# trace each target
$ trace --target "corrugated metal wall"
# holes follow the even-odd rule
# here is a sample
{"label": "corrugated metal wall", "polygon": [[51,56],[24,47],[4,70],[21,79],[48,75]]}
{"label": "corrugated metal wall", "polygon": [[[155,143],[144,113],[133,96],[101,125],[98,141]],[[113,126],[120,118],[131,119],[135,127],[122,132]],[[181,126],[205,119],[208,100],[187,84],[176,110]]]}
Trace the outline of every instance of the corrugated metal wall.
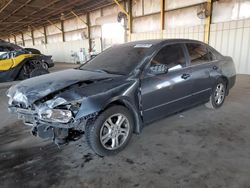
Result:
{"label": "corrugated metal wall", "polygon": [[[34,47],[38,49],[43,53],[49,55],[53,55],[53,59],[58,62],[65,62],[76,63],[76,59],[74,59],[74,54],[79,52],[79,49],[88,47],[88,40],[74,40],[76,41],[57,42],[44,45],[46,44],[43,44],[37,45]],[[31,47],[33,47],[32,45]]]}
{"label": "corrugated metal wall", "polygon": [[[132,10],[133,24],[131,41],[148,39],[175,38],[184,38],[204,41],[204,36],[205,24],[204,19],[199,19],[197,16],[198,3],[202,3],[207,0],[166,0],[165,7],[165,29],[162,33],[160,30],[160,0],[132,0]],[[221,0],[213,3],[212,21],[210,35],[210,45],[212,46],[224,55],[232,56],[236,64],[237,73],[250,74],[250,0]],[[48,44],[45,44],[44,33],[44,28],[39,28],[34,31],[35,47],[33,44],[30,31],[24,32],[25,47],[32,47],[40,49],[43,53],[53,55],[54,61],[73,62],[72,54],[79,52],[80,48],[84,48],[88,52],[87,31],[86,27],[77,17],[64,21],[65,35],[66,42],[62,42],[62,36],[60,30],[52,25],[45,28],[48,35]],[[91,28],[90,26],[91,35],[96,51],[100,52],[104,46],[100,41],[104,42],[109,40],[102,37],[102,25],[107,22],[112,22],[109,20],[116,20],[116,16],[120,10],[117,5],[112,5],[90,12],[90,18]],[[21,35],[17,35],[16,40],[18,44],[22,44],[22,39]],[[14,43],[14,37],[9,37],[10,41]],[[82,15],[81,18],[86,20],[86,15]],[[175,10],[177,7],[182,9]],[[60,24],[56,23],[59,28]],[[113,19],[105,19],[111,17]],[[187,6],[186,8],[180,8]]]}
{"label": "corrugated metal wall", "polygon": [[[214,5],[209,44],[212,46],[224,55],[230,56],[234,58],[237,73],[242,74],[250,74],[250,4],[250,0],[222,0],[212,4]],[[156,31],[140,32],[140,28],[145,28],[140,25],[145,23],[142,21],[137,23],[137,24],[131,38],[133,41],[147,39],[155,39],[182,38],[199,40],[204,42],[204,28],[205,30],[204,20],[198,19],[196,14],[198,6],[195,6],[175,11],[167,12],[165,14],[165,29],[162,35],[159,29]],[[167,1],[165,10],[181,7],[202,2],[204,1],[195,0],[197,1]],[[160,19],[154,19],[156,23]],[[144,17],[138,17],[142,20]],[[150,25],[150,21],[146,23]],[[141,4],[137,4],[138,7]],[[139,14],[136,11],[135,14]],[[153,19],[152,15],[150,19]],[[148,25],[147,28],[151,28]]]}
{"label": "corrugated metal wall", "polygon": [[204,25],[200,25],[202,26],[181,27],[172,28],[163,31],[163,34],[161,34],[161,31],[145,32],[136,33],[132,33],[131,38],[132,41],[148,39],[164,39],[179,38],[192,39],[202,41],[204,41]]}
{"label": "corrugated metal wall", "polygon": [[237,73],[246,74],[250,74],[250,19],[245,19],[247,20],[242,20],[226,22],[213,24],[211,26],[210,40],[209,42],[211,46],[212,46],[224,55],[232,56],[234,60],[236,65]]}
{"label": "corrugated metal wall", "polygon": [[[217,23],[211,24],[210,37],[209,44],[221,53],[226,56],[230,56],[234,59],[237,73],[242,74],[250,74],[250,19],[246,19],[244,20],[233,21],[227,22]],[[198,40],[204,42],[204,25],[199,26],[187,27],[179,27],[173,28],[163,32],[163,38],[167,39],[170,38],[182,38]],[[160,30],[155,32],[151,32],[133,33],[131,38],[133,41],[147,39],[161,39],[162,37]]]}

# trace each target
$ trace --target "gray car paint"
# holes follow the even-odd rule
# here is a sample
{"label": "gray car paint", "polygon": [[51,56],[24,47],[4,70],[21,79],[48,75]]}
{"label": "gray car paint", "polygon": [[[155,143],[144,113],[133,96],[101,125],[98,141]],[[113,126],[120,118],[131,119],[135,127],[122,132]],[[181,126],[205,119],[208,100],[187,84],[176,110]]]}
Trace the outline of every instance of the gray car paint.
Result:
{"label": "gray car paint", "polygon": [[[71,103],[76,100],[81,103],[79,110],[75,115],[73,127],[77,124],[81,124],[84,117],[86,123],[88,119],[96,116],[102,111],[112,104],[124,104],[131,112],[135,121],[135,128],[134,132],[140,133],[143,125],[168,115],[187,108],[199,103],[208,101],[213,87],[218,77],[222,77],[226,79],[228,83],[228,90],[235,84],[235,70],[233,62],[230,57],[224,57],[211,47],[207,46],[214,54],[218,60],[200,65],[192,66],[191,67],[185,44],[190,42],[201,43],[201,42],[190,40],[172,39],[174,40],[154,40],[140,41],[128,43],[125,45],[148,44],[153,44],[151,50],[132,72],[128,75],[119,75],[74,69],[42,76],[24,81],[9,89],[8,96],[10,98],[9,107],[15,113],[17,108],[23,108],[20,104],[16,105],[14,98],[18,92],[28,100],[22,102],[25,107],[34,110],[47,100],[55,99],[60,97],[66,99],[67,103]],[[183,46],[186,58],[186,67],[178,70],[159,75],[147,75],[147,66],[154,55],[164,46],[181,42]],[[66,127],[63,125],[43,122],[36,118],[35,125],[40,124],[45,124],[54,127]],[[183,74],[189,74],[188,78],[183,78]]]}

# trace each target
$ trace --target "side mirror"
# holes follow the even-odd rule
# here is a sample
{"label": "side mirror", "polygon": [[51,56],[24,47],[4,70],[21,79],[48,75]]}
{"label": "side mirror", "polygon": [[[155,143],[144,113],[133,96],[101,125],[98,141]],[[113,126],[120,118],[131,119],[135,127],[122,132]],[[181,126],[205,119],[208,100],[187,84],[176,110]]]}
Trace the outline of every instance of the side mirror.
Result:
{"label": "side mirror", "polygon": [[151,65],[150,68],[150,73],[156,75],[164,74],[168,72],[168,67],[164,64],[157,64],[155,65]]}

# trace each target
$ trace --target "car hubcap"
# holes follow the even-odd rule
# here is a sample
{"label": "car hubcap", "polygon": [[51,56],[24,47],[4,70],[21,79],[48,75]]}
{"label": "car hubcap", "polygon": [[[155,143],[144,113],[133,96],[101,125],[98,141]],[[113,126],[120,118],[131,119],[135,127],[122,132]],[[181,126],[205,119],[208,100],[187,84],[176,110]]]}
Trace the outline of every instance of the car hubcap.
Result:
{"label": "car hubcap", "polygon": [[105,121],[101,128],[100,135],[100,140],[103,147],[109,150],[113,150],[118,148],[123,145],[127,138],[129,134],[130,129],[130,125],[128,120],[126,116],[122,114],[119,113],[111,116]]}
{"label": "car hubcap", "polygon": [[214,95],[215,99],[215,103],[218,105],[222,103],[224,99],[225,95],[225,88],[223,84],[221,83],[217,85],[215,92],[215,97]]}

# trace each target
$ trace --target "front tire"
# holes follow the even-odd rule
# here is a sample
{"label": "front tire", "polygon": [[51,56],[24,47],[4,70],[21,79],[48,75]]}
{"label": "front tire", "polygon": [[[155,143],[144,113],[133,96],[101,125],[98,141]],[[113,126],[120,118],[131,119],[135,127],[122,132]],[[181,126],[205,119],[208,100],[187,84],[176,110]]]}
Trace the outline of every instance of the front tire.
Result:
{"label": "front tire", "polygon": [[210,99],[208,103],[206,103],[206,106],[211,109],[216,109],[222,106],[225,100],[226,96],[226,83],[223,79],[219,78],[217,81],[217,82],[215,86],[212,90],[212,95],[211,93]]}
{"label": "front tire", "polygon": [[133,119],[128,109],[122,106],[112,106],[100,114],[94,122],[86,125],[85,134],[86,132],[86,138],[87,142],[92,150],[99,155],[102,156],[114,155],[123,150],[127,145],[132,136],[133,131],[134,123]]}

